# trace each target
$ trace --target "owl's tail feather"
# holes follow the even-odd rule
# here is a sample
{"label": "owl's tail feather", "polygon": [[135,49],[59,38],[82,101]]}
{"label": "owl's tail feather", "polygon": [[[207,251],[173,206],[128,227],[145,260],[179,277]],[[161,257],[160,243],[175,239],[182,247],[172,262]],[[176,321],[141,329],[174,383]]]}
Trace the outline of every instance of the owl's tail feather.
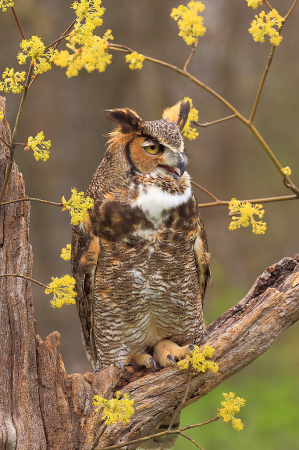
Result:
{"label": "owl's tail feather", "polygon": [[[170,450],[173,448],[178,437],[178,434],[171,434],[165,436],[157,437],[139,444],[138,450],[146,450]],[[171,416],[162,423],[153,433],[154,434],[162,432],[167,430],[172,420],[173,416]],[[179,413],[171,429],[178,429],[180,426],[180,413]]]}

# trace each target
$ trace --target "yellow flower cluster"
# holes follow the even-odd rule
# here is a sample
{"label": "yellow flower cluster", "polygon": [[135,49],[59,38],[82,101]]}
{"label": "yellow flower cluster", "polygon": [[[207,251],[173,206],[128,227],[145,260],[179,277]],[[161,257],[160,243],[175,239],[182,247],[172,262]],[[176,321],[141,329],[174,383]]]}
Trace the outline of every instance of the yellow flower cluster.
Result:
{"label": "yellow flower cluster", "polygon": [[4,119],[4,115],[3,111],[0,111],[0,121],[3,121]]}
{"label": "yellow flower cluster", "polygon": [[257,7],[262,6],[263,1],[259,0],[246,0],[248,4],[248,7],[252,7],[254,9],[259,8]]}
{"label": "yellow flower cluster", "polygon": [[24,150],[28,151],[31,147],[35,155],[34,156],[35,160],[38,161],[41,159],[42,161],[46,161],[49,157],[50,152],[49,149],[51,146],[51,142],[50,140],[46,141],[44,139],[44,134],[41,130],[41,132],[37,134],[34,138],[31,135],[28,139],[28,141]]}
{"label": "yellow flower cluster", "polygon": [[60,256],[63,260],[68,261],[71,259],[71,244],[67,244],[65,248],[62,248],[61,254]]}
{"label": "yellow flower cluster", "polygon": [[78,225],[82,221],[84,217],[88,217],[88,210],[92,208],[94,203],[93,199],[89,197],[84,198],[84,192],[77,192],[77,188],[71,188],[72,196],[67,202],[63,196],[62,199],[63,207],[62,211],[68,210],[71,217],[71,223],[74,225]]}
{"label": "yellow flower cluster", "polygon": [[289,166],[287,166],[283,168],[282,167],[281,171],[284,175],[289,176],[291,175],[291,170]]}
{"label": "yellow flower cluster", "polygon": [[263,216],[265,211],[261,209],[263,205],[257,204],[253,205],[248,202],[241,202],[237,199],[233,198],[229,204],[230,211],[234,214],[238,214],[238,217],[233,216],[232,221],[229,226],[229,230],[234,230],[241,227],[247,227],[251,223],[253,233],[258,234],[264,234],[266,230],[266,223],[261,221],[256,222],[252,215],[256,215],[260,218],[264,217]]}
{"label": "yellow flower cluster", "polygon": [[129,67],[129,68],[133,70],[136,69],[142,69],[143,65],[144,64],[142,64],[145,58],[142,54],[138,54],[136,51],[132,53],[127,55],[126,56],[126,62],[130,62]]}
{"label": "yellow flower cluster", "polygon": [[202,352],[199,351],[199,347],[195,346],[197,350],[193,350],[189,356],[188,354],[185,360],[178,361],[179,369],[187,369],[191,366],[195,370],[198,372],[204,372],[207,370],[211,370],[213,374],[218,372],[218,364],[212,361],[209,361],[205,358],[213,358],[215,350],[209,346],[205,346]]}
{"label": "yellow flower cluster", "polygon": [[3,73],[1,77],[5,80],[2,82],[0,82],[0,91],[5,91],[7,94],[10,90],[14,93],[20,93],[24,86],[19,82],[24,82],[26,74],[26,72],[25,71],[21,72],[14,72],[14,71],[13,67],[12,69],[6,68]]}
{"label": "yellow flower cluster", "polygon": [[134,400],[130,400],[128,395],[126,392],[120,399],[121,393],[118,391],[115,399],[107,400],[99,395],[95,395],[94,398],[93,405],[97,407],[96,411],[103,407],[102,418],[107,420],[105,420],[105,424],[109,426],[119,421],[123,424],[129,423],[131,417],[134,412]]}
{"label": "yellow flower cluster", "polygon": [[44,44],[41,39],[37,36],[33,36],[27,40],[22,40],[20,46],[23,51],[18,53],[17,58],[21,65],[26,63],[26,58],[30,57],[34,66],[34,75],[40,74],[45,72],[51,69],[51,63],[58,52],[52,48],[46,49]]}
{"label": "yellow flower cluster", "polygon": [[75,284],[75,279],[68,275],[66,275],[60,278],[51,278],[52,282],[48,286],[44,293],[48,294],[53,293],[54,295],[53,299],[51,302],[51,306],[55,308],[61,308],[64,304],[68,305],[77,303],[75,301],[76,294],[74,290]]}
{"label": "yellow flower cluster", "polygon": [[84,67],[89,73],[96,69],[102,73],[111,62],[112,56],[108,54],[108,49],[109,45],[108,40],[113,40],[112,32],[108,29],[102,38],[93,34],[94,29],[103,23],[101,16],[105,13],[105,8],[101,7],[102,0],[81,0],[80,2],[76,1],[71,5],[77,15],[77,19],[73,30],[66,39],[68,42],[66,45],[69,50],[63,50],[57,53],[53,60],[56,65],[63,67],[67,67],[66,75],[69,77],[77,76],[79,71]]}
{"label": "yellow flower cluster", "polygon": [[235,394],[231,392],[229,394],[225,393],[222,394],[226,400],[220,403],[224,407],[219,409],[218,416],[224,419],[222,420],[227,423],[231,420],[233,428],[237,431],[243,430],[244,426],[240,419],[234,417],[235,413],[239,412],[241,407],[245,405],[246,400],[242,398],[238,397],[235,398]]}
{"label": "yellow flower cluster", "polygon": [[188,117],[188,119],[182,131],[183,136],[188,138],[190,140],[195,140],[198,135],[196,128],[192,128],[190,127],[190,123],[198,120],[198,111],[194,108],[193,107],[193,102],[191,98],[185,96],[184,101],[188,100],[190,102],[191,108]]}
{"label": "yellow flower cluster", "polygon": [[[270,42],[276,46],[278,46],[283,39],[279,32],[280,29],[284,20],[282,16],[279,15],[276,9],[272,9],[267,15],[263,10],[260,14],[255,16],[256,19],[251,22],[251,27],[249,31],[252,35],[255,42],[264,42],[265,38],[265,35],[269,35],[270,39]],[[277,29],[273,28],[277,25]]]}
{"label": "yellow flower cluster", "polygon": [[183,38],[188,45],[197,44],[198,36],[202,36],[206,33],[206,29],[203,25],[203,17],[197,14],[204,10],[205,6],[199,1],[195,1],[191,0],[187,6],[181,5],[177,8],[173,8],[170,16],[176,21],[178,21],[178,25],[180,30],[179,36],[183,37]]}
{"label": "yellow flower cluster", "polygon": [[14,6],[14,2],[13,2],[9,0],[0,0],[0,9],[4,12],[6,11],[8,7],[12,7]]}

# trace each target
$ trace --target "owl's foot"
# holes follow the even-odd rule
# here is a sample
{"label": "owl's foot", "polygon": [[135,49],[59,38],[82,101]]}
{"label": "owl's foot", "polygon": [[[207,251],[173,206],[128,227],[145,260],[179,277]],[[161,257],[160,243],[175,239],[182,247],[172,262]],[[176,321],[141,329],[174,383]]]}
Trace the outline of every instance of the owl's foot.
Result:
{"label": "owl's foot", "polygon": [[151,355],[147,354],[135,354],[131,357],[131,361],[136,363],[141,366],[144,366],[148,368],[152,368],[154,373],[156,372],[156,362],[154,358]]}
{"label": "owl's foot", "polygon": [[195,349],[195,346],[191,344],[181,347],[175,343],[169,340],[164,339],[159,342],[155,345],[153,356],[155,360],[159,363],[161,367],[166,367],[173,366],[177,364],[176,360],[183,359]]}

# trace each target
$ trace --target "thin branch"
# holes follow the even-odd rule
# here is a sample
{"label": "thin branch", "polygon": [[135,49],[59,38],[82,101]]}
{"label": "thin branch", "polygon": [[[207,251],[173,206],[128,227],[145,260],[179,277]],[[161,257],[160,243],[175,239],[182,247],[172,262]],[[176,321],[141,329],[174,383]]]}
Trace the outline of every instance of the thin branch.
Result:
{"label": "thin branch", "polygon": [[184,397],[180,405],[177,409],[168,428],[168,430],[171,430],[173,425],[174,424],[176,419],[178,415],[182,409],[186,401],[189,391],[192,377],[192,373],[189,374],[189,379],[187,385]]}
{"label": "thin branch", "polygon": [[0,139],[9,149],[10,147],[10,146],[0,135]]}
{"label": "thin branch", "polygon": [[[216,421],[220,419],[220,417],[218,416],[216,417],[205,422],[204,422],[197,424],[189,425],[180,429],[162,432],[155,434],[142,438],[124,443],[118,444],[112,446],[106,447],[99,447],[94,450],[112,450],[124,447],[146,441],[156,437],[159,437],[174,434],[179,434],[183,431],[184,431],[205,425]],[[89,449],[92,450],[94,449]]]}
{"label": "thin branch", "polygon": [[26,276],[18,274],[2,274],[4,275],[0,275],[0,278],[9,277],[13,277],[22,278],[26,280],[34,283],[45,288],[48,288],[48,286],[38,281]]}
{"label": "thin branch", "polygon": [[36,201],[44,203],[62,207],[63,205],[63,203],[58,203],[44,200],[36,198],[30,198],[29,197],[25,198],[17,199],[5,202],[0,203],[0,206],[18,202],[29,201]]}
{"label": "thin branch", "polygon": [[[261,95],[264,84],[270,67],[271,63],[273,59],[274,53],[276,47],[277,46],[273,45],[270,52],[265,70],[261,80],[257,95],[254,104],[250,117],[249,122],[252,123],[255,115],[256,111]],[[298,0],[294,0],[296,1],[294,3],[285,17],[283,22],[279,30],[279,33],[281,33],[284,24],[286,20],[289,16],[294,8]],[[271,11],[273,9],[272,8],[269,3],[265,0],[264,0],[264,4],[265,2]]]}
{"label": "thin branch", "polygon": [[[55,44],[59,44],[61,41],[71,35],[70,34],[70,33],[67,34],[62,36],[57,39],[50,44],[46,47],[45,46],[45,50],[46,50],[51,47]],[[57,47],[56,45],[56,47],[55,50]]]}
{"label": "thin branch", "polygon": [[204,192],[208,195],[214,200],[217,202],[219,201],[214,195],[204,188],[195,182],[193,181],[191,181],[191,184],[195,186]]}
{"label": "thin branch", "polygon": [[284,21],[286,21],[292,12],[298,1],[299,0],[295,0],[289,11],[285,17],[284,16]]}
{"label": "thin branch", "polygon": [[92,450],[96,449],[96,445],[97,446],[99,441],[101,437],[105,431],[107,427],[107,425],[105,425],[100,432],[91,448],[89,449]]}
{"label": "thin branch", "polygon": [[196,43],[192,45],[192,49],[191,53],[184,66],[183,70],[186,71],[187,71],[187,67],[191,60],[195,52],[198,42],[198,36],[196,42]]}
{"label": "thin branch", "polygon": [[18,26],[20,32],[23,40],[25,40],[26,39],[24,34],[20,23],[18,18],[14,7],[11,7],[11,9],[12,11]]}
{"label": "thin branch", "polygon": [[[274,197],[268,198],[253,199],[245,200],[240,200],[241,203],[245,203],[248,202],[253,204],[254,203],[267,203],[280,201],[293,200],[298,200],[299,196],[295,195],[291,195],[289,196]],[[231,201],[223,201],[217,200],[217,201],[209,203],[198,204],[198,207],[202,208],[206,207],[219,206],[228,206],[230,202]]]}
{"label": "thin branch", "polygon": [[219,123],[229,120],[236,117],[236,116],[234,113],[233,115],[220,119],[219,119],[215,121],[203,124],[201,124],[195,121],[193,121],[193,124],[200,127],[206,127]]}
{"label": "thin branch", "polygon": [[190,437],[186,435],[181,432],[178,433],[178,434],[183,437],[187,439],[193,443],[196,447],[202,450],[204,450],[203,447],[200,446],[195,440]]}
{"label": "thin branch", "polygon": [[23,93],[16,120],[14,128],[12,135],[12,143],[10,147],[10,153],[7,166],[3,183],[0,193],[0,203],[3,198],[7,185],[11,171],[14,159],[14,151],[16,146],[15,141],[19,127],[21,118],[23,111],[24,105],[27,95],[31,78],[32,76],[34,65],[31,63],[28,73],[25,87]]}
{"label": "thin branch", "polygon": [[271,11],[273,9],[267,0],[263,0],[263,4],[264,2],[269,8]]}
{"label": "thin branch", "polygon": [[261,95],[262,90],[268,73],[274,54],[274,52],[276,47],[277,46],[273,45],[270,52],[265,70],[263,75],[262,78],[254,104],[250,117],[249,121],[251,124],[253,120],[255,115],[256,111]]}

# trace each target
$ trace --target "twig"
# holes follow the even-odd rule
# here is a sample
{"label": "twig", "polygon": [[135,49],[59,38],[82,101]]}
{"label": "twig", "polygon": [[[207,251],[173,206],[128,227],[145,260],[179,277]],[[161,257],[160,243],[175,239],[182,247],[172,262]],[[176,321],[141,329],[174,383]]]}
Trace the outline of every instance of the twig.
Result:
{"label": "twig", "polygon": [[202,450],[204,450],[203,447],[200,446],[195,440],[190,437],[186,435],[181,432],[178,433],[178,434],[192,442],[196,447]]}
{"label": "twig", "polygon": [[[267,198],[254,199],[244,200],[240,200],[241,203],[247,203],[245,202],[252,203],[267,203],[280,201],[293,200],[298,200],[299,196],[295,195],[292,195],[288,196],[275,197]],[[198,204],[198,207],[202,208],[206,207],[219,206],[228,206],[230,202],[231,201],[223,201],[217,200],[217,201],[209,203]]]}
{"label": "twig", "polygon": [[26,276],[18,274],[2,274],[4,275],[0,275],[0,278],[9,277],[15,277],[22,278],[28,281],[33,282],[36,284],[45,288],[48,288],[48,286],[38,281]]}
{"label": "twig", "polygon": [[173,425],[174,424],[177,417],[186,401],[189,391],[192,377],[192,373],[190,373],[189,376],[188,384],[187,385],[185,394],[183,399],[180,405],[177,409],[168,428],[168,430],[171,430]]}
{"label": "twig", "polygon": [[12,203],[27,201],[36,201],[44,203],[49,204],[56,206],[63,206],[63,203],[58,203],[44,200],[36,198],[32,198],[26,197],[28,198],[17,199],[5,202],[0,203],[0,207],[2,205],[6,205]]}
{"label": "twig", "polygon": [[10,146],[0,135],[0,139],[9,149],[10,147]]}
{"label": "twig", "polygon": [[[198,427],[214,422],[220,419],[220,417],[218,416],[216,417],[205,422],[204,422],[197,424],[189,425],[180,429],[162,432],[155,434],[142,438],[124,443],[113,445],[113,446],[97,448],[96,450],[112,450],[138,443],[146,441],[156,437],[159,437],[174,434],[179,434],[183,431],[184,431]],[[93,448],[89,450],[94,450]]]}
{"label": "twig", "polygon": [[16,13],[15,10],[15,9],[16,8],[12,7],[11,8],[12,11],[18,26],[20,32],[23,39],[24,40],[26,39],[24,34],[20,23]]}
{"label": "twig", "polygon": [[215,121],[203,124],[201,124],[195,121],[193,121],[193,124],[200,127],[206,127],[219,123],[229,120],[236,117],[236,114],[233,114],[233,115],[220,119],[219,119]]}
{"label": "twig", "polygon": [[99,441],[101,437],[105,431],[107,427],[107,425],[105,425],[100,432],[91,448],[90,449],[90,450],[94,450],[98,444]]}
{"label": "twig", "polygon": [[272,11],[273,8],[271,6],[267,0],[263,0],[263,4],[264,3],[268,6],[271,11]]}
{"label": "twig", "polygon": [[16,145],[15,141],[19,127],[22,114],[29,87],[30,81],[32,76],[34,65],[31,63],[28,73],[25,87],[23,93],[16,120],[12,136],[12,142],[10,147],[10,153],[7,166],[3,183],[0,193],[0,203],[3,198],[7,185],[11,171],[14,159],[14,152]]}
{"label": "twig", "polygon": [[[52,43],[45,47],[45,51],[46,50],[51,47],[55,44],[59,44],[61,40],[62,40],[66,38],[71,34],[69,33],[70,34],[63,35],[59,38],[52,42]],[[53,49],[55,49],[58,47],[56,46],[57,47]]]}
{"label": "twig", "polygon": [[214,195],[204,188],[195,182],[193,181],[191,181],[191,184],[195,186],[204,192],[217,202],[219,201]]}
{"label": "twig", "polygon": [[198,36],[196,42],[196,43],[192,45],[192,49],[191,53],[184,66],[183,70],[186,71],[187,71],[187,67],[191,60],[195,52],[198,42]]}
{"label": "twig", "polygon": [[298,1],[299,0],[295,0],[289,11],[285,17],[284,16],[284,21],[286,21],[292,12]]}

